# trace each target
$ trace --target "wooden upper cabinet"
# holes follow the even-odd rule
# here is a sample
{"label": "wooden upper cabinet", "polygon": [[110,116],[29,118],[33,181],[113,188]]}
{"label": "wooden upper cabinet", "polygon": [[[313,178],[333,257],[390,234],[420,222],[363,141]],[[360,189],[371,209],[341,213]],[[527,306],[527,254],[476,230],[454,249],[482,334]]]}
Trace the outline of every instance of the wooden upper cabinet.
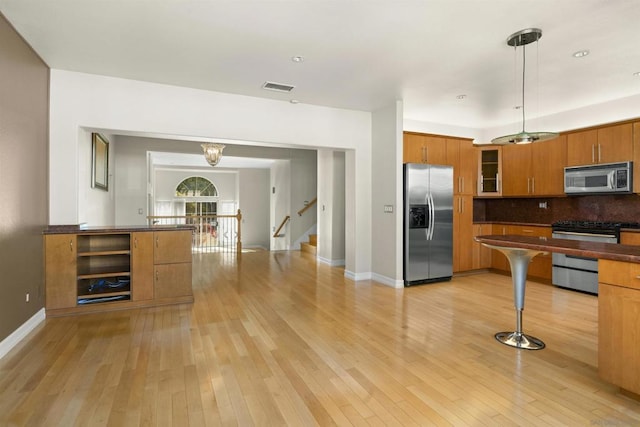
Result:
{"label": "wooden upper cabinet", "polygon": [[477,168],[478,175],[477,180],[477,195],[482,196],[500,196],[502,192],[502,186],[501,181],[503,176],[502,169],[502,165],[501,146],[496,146],[486,145],[488,146],[478,147],[476,149],[478,159]]}
{"label": "wooden upper cabinet", "polygon": [[560,195],[564,194],[564,167],[566,163],[567,150],[566,137],[563,135],[551,140],[529,144],[504,146],[502,151],[503,189],[502,194],[506,196],[537,196]]}
{"label": "wooden upper cabinet", "polygon": [[525,145],[506,145],[502,147],[502,170],[503,174],[502,185],[502,196],[526,196],[530,195],[531,183],[531,148],[533,144],[527,144]]}
{"label": "wooden upper cabinet", "polygon": [[475,194],[476,188],[475,182],[476,176],[476,160],[475,151],[471,140],[459,139],[446,139],[446,164],[450,165],[454,167],[454,194],[460,194],[471,195]]}
{"label": "wooden upper cabinet", "polygon": [[627,161],[632,160],[633,156],[633,124],[629,123],[624,124],[609,126],[577,132],[571,133],[567,136],[567,164],[570,166]]}
{"label": "wooden upper cabinet", "polygon": [[564,195],[564,168],[567,163],[567,139],[566,135],[562,135],[557,138],[550,140],[531,144],[531,173],[532,177],[531,186],[531,194],[536,195]]}
{"label": "wooden upper cabinet", "polygon": [[442,137],[413,133],[405,132],[403,136],[403,159],[404,163],[413,163],[446,164],[446,139]]}
{"label": "wooden upper cabinet", "polygon": [[596,162],[597,138],[597,130],[594,129],[585,131],[570,133],[567,137],[567,165],[570,166],[591,164]]}

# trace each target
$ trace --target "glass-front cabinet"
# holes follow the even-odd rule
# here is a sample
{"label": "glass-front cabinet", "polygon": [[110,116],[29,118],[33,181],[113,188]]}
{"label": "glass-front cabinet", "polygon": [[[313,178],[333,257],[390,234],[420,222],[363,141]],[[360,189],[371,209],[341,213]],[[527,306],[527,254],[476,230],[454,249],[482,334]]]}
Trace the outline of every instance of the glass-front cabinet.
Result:
{"label": "glass-front cabinet", "polygon": [[497,146],[488,146],[486,147],[478,147],[478,174],[478,196],[500,196],[502,191],[501,184],[502,171],[501,168],[501,147]]}

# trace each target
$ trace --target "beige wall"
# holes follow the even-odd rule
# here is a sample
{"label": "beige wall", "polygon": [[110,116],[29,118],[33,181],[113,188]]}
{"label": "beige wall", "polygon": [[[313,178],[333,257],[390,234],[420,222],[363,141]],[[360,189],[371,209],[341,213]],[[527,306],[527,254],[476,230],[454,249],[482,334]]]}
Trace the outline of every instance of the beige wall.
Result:
{"label": "beige wall", "polygon": [[[12,28],[0,14],[0,38],[2,45],[0,52],[0,130],[0,271],[2,276],[0,280],[0,341],[8,336],[44,306],[43,259],[42,231],[48,221],[48,104],[49,69]],[[25,302],[25,293],[30,293],[30,302]]]}

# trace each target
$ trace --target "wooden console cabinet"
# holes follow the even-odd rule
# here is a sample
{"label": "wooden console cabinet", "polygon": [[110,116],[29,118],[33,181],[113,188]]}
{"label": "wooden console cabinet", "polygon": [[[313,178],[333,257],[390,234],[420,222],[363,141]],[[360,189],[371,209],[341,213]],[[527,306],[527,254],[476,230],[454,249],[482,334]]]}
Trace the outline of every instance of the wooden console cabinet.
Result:
{"label": "wooden console cabinet", "polygon": [[640,264],[607,260],[599,260],[598,331],[598,371],[601,378],[618,386],[636,395],[640,395],[640,347],[638,343],[640,336]]}
{"label": "wooden console cabinet", "polygon": [[45,264],[46,314],[52,316],[189,302],[193,302],[191,248],[192,232],[190,228],[126,228],[79,230],[72,231],[59,227],[53,227],[44,232]]}

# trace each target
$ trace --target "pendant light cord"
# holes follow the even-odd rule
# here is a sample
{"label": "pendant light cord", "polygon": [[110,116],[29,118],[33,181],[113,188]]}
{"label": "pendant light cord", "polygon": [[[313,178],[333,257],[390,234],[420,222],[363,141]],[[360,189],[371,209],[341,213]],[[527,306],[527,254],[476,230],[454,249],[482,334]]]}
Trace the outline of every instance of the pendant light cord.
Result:
{"label": "pendant light cord", "polygon": [[522,81],[522,120],[523,124],[522,129],[522,133],[525,133],[525,80],[526,58],[526,44],[522,44],[523,52],[523,58]]}

